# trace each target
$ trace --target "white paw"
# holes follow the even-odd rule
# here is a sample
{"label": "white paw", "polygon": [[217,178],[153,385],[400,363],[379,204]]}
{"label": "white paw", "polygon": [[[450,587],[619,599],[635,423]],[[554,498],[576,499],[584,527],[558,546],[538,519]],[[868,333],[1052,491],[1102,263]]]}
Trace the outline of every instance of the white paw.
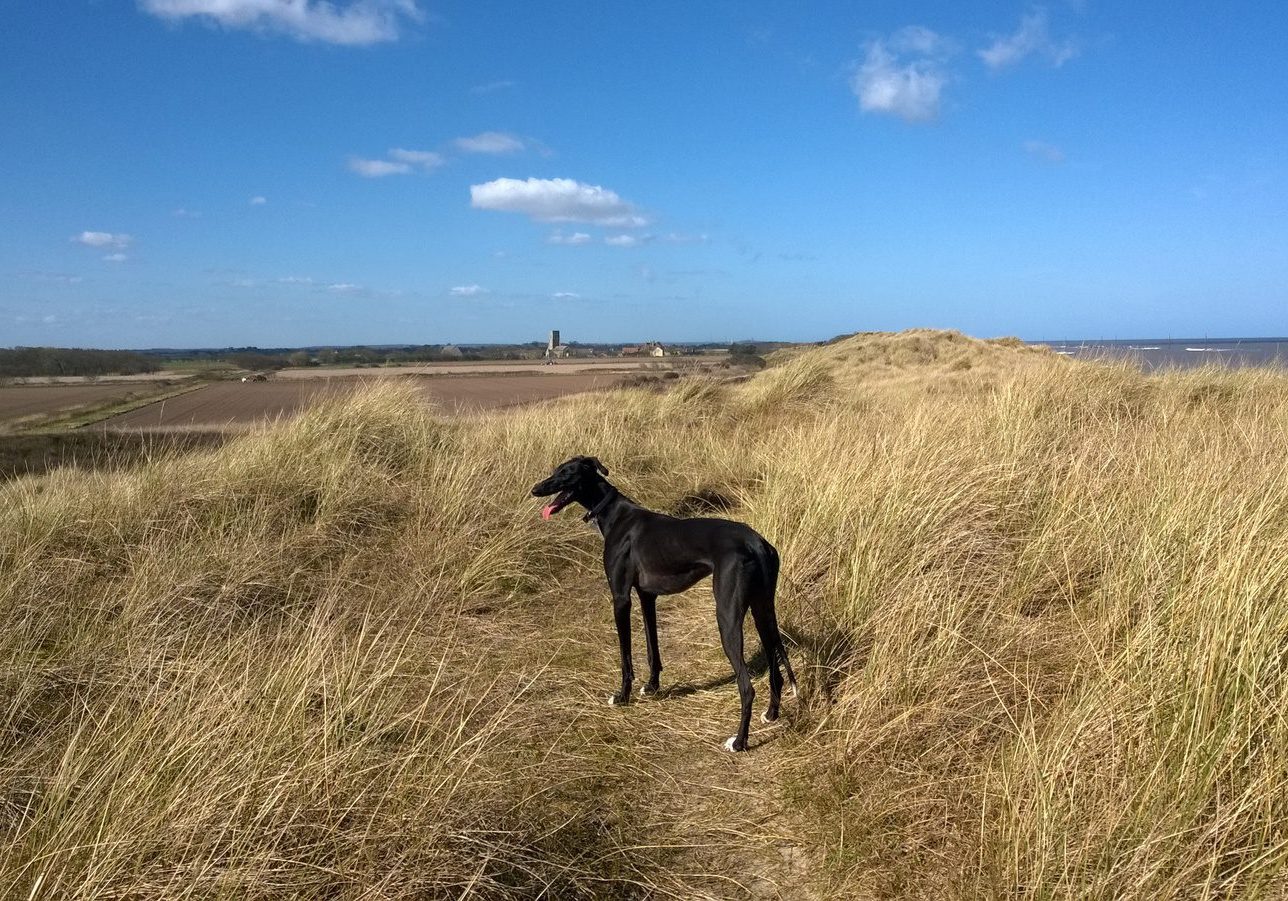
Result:
{"label": "white paw", "polygon": [[607,701],[608,706],[611,707],[618,706],[616,699],[614,695],[609,695]]}
{"label": "white paw", "polygon": [[760,716],[760,721],[763,723],[768,723],[773,722],[768,716],[767,712],[763,712]]}
{"label": "white paw", "polygon": [[732,752],[736,752],[735,744],[738,736],[731,736],[724,744],[724,748],[728,751]]}

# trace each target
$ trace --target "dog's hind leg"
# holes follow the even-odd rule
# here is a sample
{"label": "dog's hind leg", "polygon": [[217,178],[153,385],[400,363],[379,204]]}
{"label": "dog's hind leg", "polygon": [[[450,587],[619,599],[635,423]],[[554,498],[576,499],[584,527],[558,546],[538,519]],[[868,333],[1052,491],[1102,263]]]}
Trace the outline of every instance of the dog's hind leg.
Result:
{"label": "dog's hind leg", "polygon": [[649,678],[639,691],[642,696],[655,694],[659,689],[662,666],[658,641],[656,619],[656,594],[637,589],[639,596],[645,634],[647,657],[649,668]]}
{"label": "dog's hind leg", "polygon": [[743,581],[735,571],[725,579],[716,579],[713,586],[716,597],[718,623],[723,647],[735,674],[739,693],[741,710],[738,732],[726,741],[725,748],[731,751],[746,751],[753,703],[755,694],[750,674],[743,656],[743,624],[747,608],[742,593],[744,586]]}
{"label": "dog's hind leg", "polygon": [[780,655],[785,661],[785,655],[782,651],[782,642],[772,605],[762,599],[752,602],[751,609],[754,621],[767,660],[770,694],[768,707],[761,718],[764,723],[778,720],[783,681],[782,673],[779,665]]}

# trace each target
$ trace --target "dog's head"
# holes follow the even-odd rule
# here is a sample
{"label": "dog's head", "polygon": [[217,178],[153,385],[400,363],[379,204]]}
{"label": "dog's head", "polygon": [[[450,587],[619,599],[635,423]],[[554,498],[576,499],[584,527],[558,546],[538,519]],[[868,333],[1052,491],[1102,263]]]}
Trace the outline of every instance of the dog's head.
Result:
{"label": "dog's head", "polygon": [[589,489],[603,481],[602,477],[608,474],[607,468],[595,457],[575,456],[556,467],[550,476],[533,487],[532,495],[536,497],[554,496],[553,500],[542,509],[543,519],[548,519],[572,502],[585,499]]}

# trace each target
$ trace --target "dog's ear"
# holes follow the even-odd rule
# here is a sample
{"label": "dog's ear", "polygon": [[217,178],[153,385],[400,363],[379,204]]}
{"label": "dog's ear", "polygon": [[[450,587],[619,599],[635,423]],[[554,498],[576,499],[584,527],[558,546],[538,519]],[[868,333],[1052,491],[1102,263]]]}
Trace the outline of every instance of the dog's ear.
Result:
{"label": "dog's ear", "polygon": [[587,461],[599,472],[603,475],[608,476],[608,469],[602,464],[597,457],[590,457]]}

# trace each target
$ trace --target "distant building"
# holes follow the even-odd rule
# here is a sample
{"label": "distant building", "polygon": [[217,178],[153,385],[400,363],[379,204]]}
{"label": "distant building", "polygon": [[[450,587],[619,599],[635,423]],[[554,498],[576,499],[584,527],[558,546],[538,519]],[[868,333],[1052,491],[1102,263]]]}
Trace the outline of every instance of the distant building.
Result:
{"label": "distant building", "polygon": [[642,356],[661,357],[665,356],[665,350],[663,346],[655,342],[649,342],[642,345],[622,347],[621,356]]}
{"label": "distant building", "polygon": [[448,344],[442,347],[440,351],[440,356],[458,359],[463,358],[463,352],[455,345]]}

